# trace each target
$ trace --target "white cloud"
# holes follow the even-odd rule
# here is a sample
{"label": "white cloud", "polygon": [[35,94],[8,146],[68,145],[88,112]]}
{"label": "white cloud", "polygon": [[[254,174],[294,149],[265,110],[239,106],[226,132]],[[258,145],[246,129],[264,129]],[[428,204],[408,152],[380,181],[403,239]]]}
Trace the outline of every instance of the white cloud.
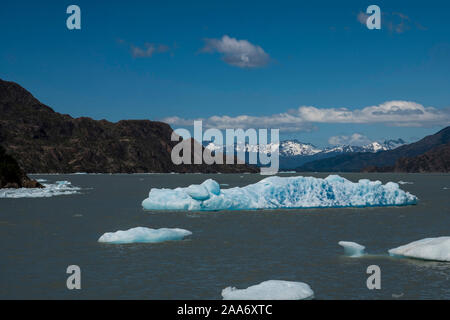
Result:
{"label": "white cloud", "polygon": [[346,145],[357,146],[361,146],[369,144],[374,141],[371,140],[367,137],[363,135],[358,133],[355,133],[350,136],[340,135],[342,136],[333,136],[329,138],[328,143],[331,145]]}
{"label": "white cloud", "polygon": [[329,108],[301,107],[298,109],[299,117],[309,122],[324,123],[388,123],[394,126],[424,126],[428,125],[449,123],[450,119],[450,112],[448,109],[440,110],[433,107],[425,107],[418,103],[407,101],[389,101],[382,104],[374,106],[370,106],[360,109],[351,110],[347,108]]}
{"label": "white cloud", "polygon": [[368,106],[360,109],[336,108],[320,108],[309,106],[302,106],[297,109],[291,110],[281,113],[264,116],[241,115],[237,116],[217,115],[208,118],[186,119],[172,116],[161,120],[172,125],[183,126],[192,126],[194,120],[202,120],[205,127],[222,129],[231,128],[278,128],[282,131],[298,132],[303,131],[310,131],[314,129],[314,124],[321,123],[344,123],[361,124],[380,123],[392,126],[405,127],[427,127],[437,125],[444,125],[446,126],[450,124],[450,109],[439,109],[432,107],[425,107],[418,103],[406,101],[389,101],[382,104],[374,106]]}
{"label": "white cloud", "polygon": [[369,16],[363,12],[359,12],[357,16],[357,19],[361,24],[366,25],[367,20]]}
{"label": "white cloud", "polygon": [[212,53],[217,52],[222,54],[222,59],[228,64],[242,68],[252,68],[261,67],[267,65],[270,59],[269,55],[259,46],[253,44],[246,40],[238,40],[225,35],[220,39],[205,39],[205,45],[202,51]]}
{"label": "white cloud", "polygon": [[[427,29],[418,23],[413,23],[410,18],[406,15],[402,13],[398,12],[393,12],[391,13],[382,11],[381,15],[381,19],[382,29],[386,29],[392,33],[399,33],[397,34],[403,33],[408,30],[415,28],[421,30],[425,30]],[[370,16],[361,11],[357,15],[357,20],[365,26],[367,19]]]}
{"label": "white cloud", "polygon": [[314,126],[310,123],[305,122],[298,118],[298,117],[287,112],[268,116],[257,116],[241,115],[233,117],[225,115],[223,116],[212,116],[208,118],[186,119],[175,117],[166,118],[161,120],[162,121],[172,125],[183,126],[192,126],[195,119],[196,120],[202,120],[204,128],[231,129],[236,129],[240,128],[244,129],[253,128],[278,128],[286,132],[305,132],[313,130]]}
{"label": "white cloud", "polygon": [[133,57],[137,58],[142,57],[151,57],[155,51],[154,45],[150,44],[147,43],[144,48],[137,47],[132,45],[131,48],[131,52]]}
{"label": "white cloud", "polygon": [[[158,45],[151,43],[145,43],[143,47],[139,47],[132,44],[130,46],[131,53],[134,58],[148,58],[153,56],[153,54],[158,53],[162,53],[166,52],[170,50],[170,47],[164,44],[160,44]],[[125,43],[122,39],[121,44]]]}

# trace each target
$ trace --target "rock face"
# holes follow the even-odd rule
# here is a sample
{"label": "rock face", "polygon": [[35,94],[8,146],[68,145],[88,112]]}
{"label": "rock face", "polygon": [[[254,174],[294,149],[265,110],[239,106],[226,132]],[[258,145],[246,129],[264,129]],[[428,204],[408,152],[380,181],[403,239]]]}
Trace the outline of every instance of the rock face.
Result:
{"label": "rock face", "polygon": [[43,188],[37,181],[29,179],[20,167],[15,159],[9,155],[7,155],[3,147],[0,146],[0,188]]}
{"label": "rock face", "polygon": [[[386,151],[382,151],[375,153],[354,153],[342,155],[322,160],[318,160],[307,163],[297,169],[297,171],[310,171],[333,172],[358,172],[393,171],[398,160],[402,158],[414,158],[424,154],[429,151],[436,148],[442,147],[450,142],[450,126],[443,129],[435,134],[428,136],[417,142],[401,146],[393,150]],[[426,157],[421,160],[426,161]]]}
{"label": "rock face", "polygon": [[18,162],[25,172],[34,173],[70,173],[77,172],[100,173],[178,172],[202,172],[206,173],[221,172],[257,172],[256,168],[243,165],[174,165],[171,160],[171,150],[178,142],[171,142],[172,129],[168,124],[146,120],[125,120],[114,123],[104,120],[94,120],[90,118],[73,118],[68,115],[57,113],[47,106],[42,104],[27,91],[16,83],[0,80],[0,143]]}
{"label": "rock face", "polygon": [[[423,154],[416,157],[410,158],[400,158],[392,169],[392,171],[397,172],[420,172],[424,173],[431,172],[450,172],[450,142],[448,144],[435,148]],[[380,171],[387,170],[382,168]]]}

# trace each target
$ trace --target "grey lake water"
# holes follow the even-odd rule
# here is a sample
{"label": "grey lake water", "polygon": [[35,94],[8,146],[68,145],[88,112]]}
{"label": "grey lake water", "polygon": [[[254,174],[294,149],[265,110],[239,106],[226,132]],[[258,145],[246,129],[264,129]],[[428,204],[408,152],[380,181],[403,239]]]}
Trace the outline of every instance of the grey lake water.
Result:
{"label": "grey lake water", "polygon": [[[419,197],[420,202],[416,206],[392,207],[204,212],[152,212],[142,210],[141,203],[152,187],[172,188],[201,182],[210,177],[230,187],[247,185],[264,178],[258,175],[220,174],[216,175],[194,174],[144,174],[140,175],[37,175],[32,177],[46,179],[50,181],[67,180],[82,188],[80,194],[42,198],[0,199],[0,299],[221,299],[221,290],[229,286],[243,288],[271,279],[307,282],[314,291],[316,299],[450,299],[450,263],[388,257],[387,250],[426,237],[450,236],[450,174],[341,174],[354,182],[364,177],[372,180],[413,182],[400,187]],[[96,242],[103,233],[129,229],[136,226],[180,228],[194,232],[184,240],[153,244],[131,244],[123,245],[103,244]],[[369,255],[361,258],[351,258],[343,255],[343,250],[337,243],[342,240],[353,241],[364,244]],[[68,290],[66,285],[68,265],[78,265],[81,269],[81,290]],[[367,269],[371,265],[378,265],[381,270],[381,290],[369,290],[366,285]],[[318,177],[324,177],[328,174],[313,174]]]}

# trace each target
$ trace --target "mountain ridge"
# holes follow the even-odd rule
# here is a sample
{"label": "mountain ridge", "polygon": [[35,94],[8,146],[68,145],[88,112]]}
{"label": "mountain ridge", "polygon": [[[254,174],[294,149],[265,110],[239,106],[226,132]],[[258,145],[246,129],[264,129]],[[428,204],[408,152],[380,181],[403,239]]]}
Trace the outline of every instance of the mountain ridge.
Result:
{"label": "mountain ridge", "polygon": [[[360,152],[368,152],[372,153],[394,149],[406,143],[401,139],[393,140],[393,139],[382,142],[375,141],[371,143],[362,146],[346,145],[332,146],[324,148],[320,148],[310,143],[303,143],[296,139],[283,140],[279,143],[271,143],[264,147],[262,153],[273,153],[276,148],[279,148],[280,169],[285,170],[289,170],[294,169],[306,163],[321,159],[330,158],[340,154]],[[239,152],[244,152],[246,161],[248,162],[250,153],[258,153],[260,148],[256,145],[247,143],[243,144],[236,144],[233,146],[235,154]],[[204,143],[205,147],[213,151],[217,151],[226,148],[223,146],[214,144],[214,142],[209,141]]]}
{"label": "mountain ridge", "polygon": [[423,173],[443,172],[447,173],[450,172],[450,142],[448,143],[434,148],[422,154],[415,157],[402,157],[397,160],[394,166],[382,167],[368,167],[362,170],[365,172],[405,172],[410,173],[414,172]]}
{"label": "mountain ridge", "polygon": [[202,172],[206,173],[223,172],[256,172],[256,168],[243,165],[193,165],[174,165],[171,160],[171,150],[178,142],[171,142],[172,129],[168,124],[156,121],[144,120],[122,120],[114,123],[106,120],[94,120],[87,117],[73,118],[69,115],[56,112],[36,99],[31,93],[16,83],[0,80],[0,143],[10,155],[14,157],[25,172],[32,173],[72,173],[76,172],[99,173],[133,173],[156,172]]}
{"label": "mountain ridge", "polygon": [[352,153],[314,161],[304,164],[295,170],[300,171],[337,172],[360,172],[366,170],[377,170],[374,168],[393,168],[399,158],[412,158],[423,154],[436,147],[447,144],[450,140],[450,126],[449,126],[432,135],[427,136],[419,141],[401,146],[392,150],[382,151],[375,153]]}

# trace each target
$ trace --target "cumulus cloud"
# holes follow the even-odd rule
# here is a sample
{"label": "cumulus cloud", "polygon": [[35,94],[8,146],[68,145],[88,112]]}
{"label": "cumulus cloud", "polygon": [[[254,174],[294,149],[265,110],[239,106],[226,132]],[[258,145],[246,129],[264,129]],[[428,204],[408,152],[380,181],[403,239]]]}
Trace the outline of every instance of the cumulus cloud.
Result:
{"label": "cumulus cloud", "polygon": [[[399,34],[411,29],[416,28],[420,30],[425,30],[427,29],[417,22],[410,21],[412,20],[406,15],[402,13],[398,12],[390,12],[392,13],[381,11],[381,25],[382,30],[385,29],[392,33],[397,33]],[[357,20],[365,26],[369,15],[361,11],[357,15]]]}
{"label": "cumulus cloud", "polygon": [[135,46],[131,46],[131,51],[132,55],[134,58],[145,57],[151,57],[153,54],[155,50],[154,45],[150,44],[146,44],[144,48],[137,47]]}
{"label": "cumulus cloud", "polygon": [[354,133],[353,135],[347,136],[343,135],[339,136],[333,136],[329,138],[328,143],[331,145],[342,145],[361,146],[366,145],[371,143],[372,141],[367,137],[363,135],[358,133]]}
{"label": "cumulus cloud", "polygon": [[361,11],[361,12],[358,13],[357,18],[357,19],[361,24],[366,25],[367,20],[369,16],[365,13]]}
{"label": "cumulus cloud", "polygon": [[135,58],[149,58],[158,53],[163,53],[171,51],[171,47],[165,44],[156,44],[147,42],[142,46],[137,46],[133,44],[127,43],[128,42],[122,39],[118,39],[117,42],[118,44],[128,46],[130,50],[131,55]]}
{"label": "cumulus cloud", "polygon": [[211,53],[217,52],[222,54],[222,59],[228,64],[242,68],[252,68],[261,67],[267,65],[270,59],[268,54],[259,46],[253,44],[246,40],[237,40],[236,38],[232,38],[225,34],[221,39],[205,39],[205,45],[201,51]]}
{"label": "cumulus cloud", "polygon": [[397,126],[423,126],[437,124],[449,123],[450,119],[450,113],[448,109],[441,110],[433,107],[425,107],[418,103],[407,101],[389,101],[382,104],[373,106],[368,106],[364,108],[351,110],[347,108],[330,108],[300,107],[298,110],[299,116],[306,121],[321,123],[388,123]]}
{"label": "cumulus cloud", "polygon": [[256,128],[270,128],[277,129],[277,128],[286,132],[305,132],[312,131],[314,128],[313,124],[303,121],[294,114],[287,113],[281,113],[268,116],[259,116],[241,115],[233,117],[225,115],[223,116],[212,116],[208,118],[187,119],[176,117],[163,118],[162,121],[172,125],[183,126],[192,126],[195,120],[202,120],[204,128],[231,129],[236,129],[243,128],[241,129]]}
{"label": "cumulus cloud", "polygon": [[359,124],[382,123],[392,126],[413,127],[425,127],[437,125],[450,125],[450,108],[440,109],[432,107],[425,107],[418,103],[407,101],[389,101],[379,105],[369,106],[359,109],[337,108],[319,108],[311,106],[302,106],[297,109],[289,110],[285,112],[266,116],[253,116],[249,115],[229,116],[225,115],[219,116],[212,116],[208,118],[190,119],[175,117],[166,118],[161,120],[167,123],[180,126],[188,126],[193,125],[193,120],[202,120],[205,127],[222,129],[231,128],[278,128],[283,131],[299,132],[302,131],[310,131],[314,129],[314,124],[321,123],[348,123]]}
{"label": "cumulus cloud", "polygon": [[133,57],[136,58],[147,57],[151,57],[155,53],[162,53],[166,52],[170,50],[170,47],[166,45],[162,44],[157,45],[150,43],[145,43],[144,47],[139,47],[132,45],[131,46],[131,52]]}

